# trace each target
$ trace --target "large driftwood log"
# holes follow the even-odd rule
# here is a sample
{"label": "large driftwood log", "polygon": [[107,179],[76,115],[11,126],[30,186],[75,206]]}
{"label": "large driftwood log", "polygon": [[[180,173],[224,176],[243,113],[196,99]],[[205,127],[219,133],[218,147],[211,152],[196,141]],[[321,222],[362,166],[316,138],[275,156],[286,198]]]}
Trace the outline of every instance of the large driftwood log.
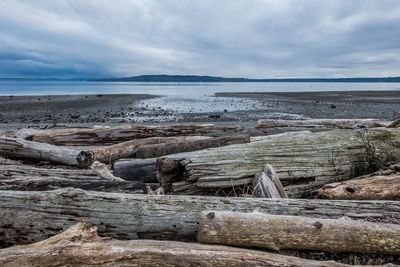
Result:
{"label": "large driftwood log", "polygon": [[113,144],[134,139],[154,137],[188,136],[196,136],[203,135],[218,136],[230,133],[239,132],[243,129],[238,126],[218,127],[211,124],[205,124],[203,125],[185,125],[155,126],[133,125],[119,127],[102,127],[90,129],[74,128],[65,129],[41,130],[36,131],[28,130],[19,131],[16,135],[23,136],[33,141],[58,145],[84,145]]}
{"label": "large driftwood log", "polygon": [[324,186],[316,192],[316,198],[335,199],[371,200],[400,200],[400,163],[397,164],[392,165],[388,168],[366,175],[355,178],[347,181],[328,184]]}
{"label": "large driftwood log", "polygon": [[388,125],[386,126],[389,128],[400,128],[400,118],[399,118],[395,120]]}
{"label": "large driftwood log", "polygon": [[363,179],[354,179],[338,183],[335,183],[324,185],[318,192],[317,198],[338,199],[368,200],[400,200],[400,174],[393,174],[389,175],[380,175],[362,178]]}
{"label": "large driftwood log", "polygon": [[212,197],[160,195],[160,196],[96,192],[77,189],[61,189],[52,191],[39,192],[19,191],[0,191],[0,246],[4,247],[16,244],[24,244],[43,240],[48,237],[59,233],[75,223],[82,221],[97,226],[100,234],[120,239],[150,238],[157,237],[179,239],[194,240],[197,231],[201,212],[205,210],[251,212],[256,209],[260,212],[274,214],[310,216],[320,218],[339,218],[344,216],[362,220],[372,220],[390,223],[400,223],[400,202],[392,201],[343,201],[280,199],[238,198],[224,198]]}
{"label": "large driftwood log", "polygon": [[0,190],[7,190],[40,191],[64,188],[65,187],[72,187],[90,190],[113,192],[143,192],[145,189],[145,184],[140,182],[108,179],[100,177],[91,170],[81,169],[44,168],[42,168],[26,165],[0,165]]}
{"label": "large driftwood log", "polygon": [[350,219],[325,219],[296,216],[261,214],[257,212],[249,213],[245,213],[224,211],[220,212],[211,211],[207,212],[202,212],[199,229],[198,240],[204,243],[230,245],[242,247],[254,247],[270,249],[275,251],[286,250],[313,250],[333,252],[345,252],[378,253],[396,255],[400,255],[400,225],[394,224],[385,224],[355,221]]}
{"label": "large driftwood log", "polygon": [[169,154],[191,151],[205,149],[205,148],[216,147],[233,144],[246,143],[250,142],[250,138],[249,135],[238,135],[236,136],[210,137],[206,136],[191,136],[169,137],[156,137],[141,139],[137,139],[95,149],[94,152],[96,160],[103,162],[111,162],[117,159],[126,158],[150,158],[162,156]]}
{"label": "large driftwood log", "polygon": [[77,166],[82,167],[86,167],[92,164],[94,160],[94,154],[92,150],[84,151],[71,149],[54,145],[35,142],[30,141],[19,138],[0,137],[0,154],[4,155],[8,157],[33,159],[34,160],[50,161],[63,164]]}
{"label": "large driftwood log", "polygon": [[317,261],[252,250],[222,246],[168,241],[142,240],[124,241],[100,238],[95,229],[86,224],[80,223],[71,227],[64,232],[40,242],[28,245],[11,247],[0,251],[0,265],[5,267],[12,266],[62,266],[69,265],[80,266],[84,265],[109,266],[207,266],[312,266],[338,267],[347,265],[329,261]]}
{"label": "large driftwood log", "polygon": [[248,144],[240,144],[185,153],[172,154],[158,160],[158,173],[161,184],[168,189],[171,182],[174,189],[174,183],[180,183],[184,181],[191,184],[181,193],[187,193],[191,190],[214,190],[214,192],[219,188],[230,188],[250,184],[255,174],[261,172],[266,162],[274,167],[289,197],[304,197],[312,191],[318,189],[325,184],[349,179],[360,175],[360,173],[369,171],[371,163],[367,160],[379,158],[383,161],[387,157],[391,159],[400,159],[400,129],[377,128],[367,130],[334,130],[316,133],[305,131],[253,138],[252,142]]}
{"label": "large driftwood log", "polygon": [[318,119],[296,120],[270,119],[260,119],[257,123],[257,128],[264,128],[266,129],[280,127],[290,127],[313,128],[322,128],[329,129],[336,128],[343,129],[364,128],[368,128],[385,127],[386,124],[376,119]]}

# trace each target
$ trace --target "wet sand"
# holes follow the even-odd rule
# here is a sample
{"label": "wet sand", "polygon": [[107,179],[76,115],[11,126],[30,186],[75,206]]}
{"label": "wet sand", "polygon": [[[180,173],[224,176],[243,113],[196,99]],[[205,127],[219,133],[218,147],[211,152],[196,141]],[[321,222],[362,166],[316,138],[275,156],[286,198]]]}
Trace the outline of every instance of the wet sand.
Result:
{"label": "wet sand", "polygon": [[[207,109],[201,111],[198,107],[205,104],[192,99],[184,105],[191,106],[190,101],[197,105],[197,110],[188,110],[180,108],[173,110],[167,108],[182,105],[181,102],[173,103],[173,99],[165,98],[164,102],[168,101],[168,105],[163,105],[163,101],[155,101],[158,96],[138,94],[48,96],[0,96],[0,130],[6,130],[27,127],[47,128],[60,124],[65,124],[78,126],[111,125],[126,123],[143,123],[148,124],[171,123],[214,123],[218,125],[240,125],[246,127],[253,127],[259,118],[285,118],[289,119],[314,118],[376,118],[389,121],[400,117],[400,91],[358,92],[345,92],[257,93],[219,93],[208,99],[215,100],[207,103]],[[231,107],[221,109],[221,105]],[[241,103],[246,100],[250,103]]]}

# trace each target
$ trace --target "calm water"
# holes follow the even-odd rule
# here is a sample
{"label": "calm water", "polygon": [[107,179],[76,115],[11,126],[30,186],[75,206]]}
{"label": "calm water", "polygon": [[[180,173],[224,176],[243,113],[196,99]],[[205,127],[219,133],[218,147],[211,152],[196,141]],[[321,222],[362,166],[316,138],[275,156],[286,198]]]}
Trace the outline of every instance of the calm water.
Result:
{"label": "calm water", "polygon": [[60,82],[48,81],[44,82],[32,81],[0,81],[0,95],[52,95],[75,94],[141,94],[150,94],[168,96],[179,96],[194,97],[209,96],[219,92],[293,92],[316,91],[360,91],[364,90],[368,91],[379,90],[400,90],[400,83],[144,83],[126,82],[122,83],[108,82]]}

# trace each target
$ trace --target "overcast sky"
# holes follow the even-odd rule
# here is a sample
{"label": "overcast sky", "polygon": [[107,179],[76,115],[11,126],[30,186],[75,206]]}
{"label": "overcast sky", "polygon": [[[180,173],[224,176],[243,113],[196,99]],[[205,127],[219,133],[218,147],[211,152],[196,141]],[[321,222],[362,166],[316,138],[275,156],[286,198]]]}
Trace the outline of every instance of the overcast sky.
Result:
{"label": "overcast sky", "polygon": [[102,77],[131,76],[143,74],[187,74],[260,78],[279,77],[343,77],[366,76],[400,76],[400,0],[337,0],[331,1],[315,0],[189,0],[84,0],[0,0],[0,77]]}

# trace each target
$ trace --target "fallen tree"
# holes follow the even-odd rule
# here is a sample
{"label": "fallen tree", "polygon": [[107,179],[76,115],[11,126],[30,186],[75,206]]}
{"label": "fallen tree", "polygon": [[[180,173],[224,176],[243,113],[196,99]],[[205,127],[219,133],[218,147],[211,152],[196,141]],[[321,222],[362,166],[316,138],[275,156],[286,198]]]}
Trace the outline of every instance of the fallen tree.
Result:
{"label": "fallen tree", "polygon": [[[172,190],[172,193],[203,193],[208,191],[212,194],[221,188],[231,189],[235,187],[251,184],[255,174],[261,172],[266,162],[274,167],[289,197],[301,197],[308,196],[313,191],[328,183],[345,180],[370,172],[393,160],[400,159],[400,129],[377,128],[368,130],[336,130],[314,133],[306,131],[259,137],[254,138],[250,144],[241,144],[177,154],[169,155],[158,160],[158,175],[161,185],[165,187],[167,192]],[[179,185],[185,184],[184,191]],[[178,187],[178,191],[173,191],[174,187]]]}
{"label": "fallen tree", "polygon": [[281,127],[286,127],[317,128],[321,128],[330,129],[335,128],[344,129],[365,128],[369,128],[386,127],[387,124],[377,119],[317,119],[295,120],[273,119],[259,119],[256,128],[265,128],[265,129]]}
{"label": "fallen tree", "polygon": [[101,147],[94,150],[95,159],[102,162],[111,162],[117,159],[126,158],[152,158],[162,156],[169,154],[191,151],[214,147],[218,147],[232,144],[247,143],[251,141],[249,135],[238,135],[236,136],[210,137],[206,136],[190,136],[168,137],[156,137],[141,139],[136,139],[109,146]]}
{"label": "fallen tree", "polygon": [[355,221],[350,219],[326,219],[298,216],[276,215],[264,214],[256,212],[250,213],[245,213],[225,211],[211,211],[207,212],[202,212],[199,229],[198,240],[203,243],[230,245],[242,247],[253,247],[269,249],[274,251],[287,250],[312,250],[334,252],[345,252],[378,253],[394,255],[400,255],[400,225],[394,224],[385,224]]}
{"label": "fallen tree", "polygon": [[283,215],[297,215],[321,218],[339,218],[345,216],[359,220],[371,220],[389,223],[400,223],[400,202],[392,201],[346,201],[287,199],[235,198],[224,198],[205,196],[142,195],[136,194],[106,193],[67,188],[58,190],[41,192],[31,191],[0,191],[0,246],[4,247],[17,244],[25,244],[39,241],[63,231],[77,222],[84,221],[98,227],[100,235],[123,239],[150,238],[169,238],[177,240],[194,240],[199,227],[200,213],[205,210],[251,212],[256,209],[260,212],[265,213]]}
{"label": "fallen tree", "polygon": [[207,245],[169,241],[142,240],[124,241],[100,238],[95,229],[86,224],[80,223],[71,227],[64,232],[40,242],[28,245],[11,247],[0,251],[0,265],[5,267],[10,266],[60,266],[68,263],[76,266],[87,265],[114,266],[227,266],[315,266],[336,267],[349,265],[328,261],[317,261],[252,250],[214,245]]}
{"label": "fallen tree", "polygon": [[87,129],[77,128],[42,130],[25,129],[17,132],[17,136],[23,137],[33,141],[58,145],[100,145],[112,144],[135,139],[154,137],[190,136],[208,135],[213,136],[218,136],[236,132],[240,132],[242,128],[238,126],[218,127],[211,124],[205,124],[203,125],[182,125],[160,126],[129,125],[120,127],[100,127]]}
{"label": "fallen tree", "polygon": [[31,159],[39,161],[49,161],[62,164],[82,167],[86,167],[91,165],[94,161],[94,155],[93,151],[87,150],[88,151],[70,149],[70,148],[61,147],[49,144],[35,142],[26,140],[19,138],[0,137],[0,154],[9,157],[14,158],[18,158]]}
{"label": "fallen tree", "polygon": [[46,168],[37,167],[26,165],[12,165],[14,164],[4,165],[0,165],[0,190],[12,190],[35,191],[40,191],[56,189],[67,187],[72,187],[90,190],[94,190],[112,192],[143,192],[145,189],[145,184],[140,182],[131,181],[127,181],[120,179],[111,179],[99,176],[91,170],[81,169]]}
{"label": "fallen tree", "polygon": [[163,156],[170,153],[174,153],[190,151],[233,144],[250,142],[250,137],[247,135],[239,135],[235,136],[225,136],[219,137],[197,136],[163,137],[157,137],[141,139],[136,139],[108,146],[100,147],[90,147],[86,148],[78,147],[78,149],[30,141],[20,138],[14,138],[0,137],[0,152],[9,157],[20,158],[26,158],[40,161],[43,160],[75,166],[84,167],[88,167],[96,160],[102,162],[109,163],[121,158],[125,158],[138,157],[142,158]]}
{"label": "fallen tree", "polygon": [[318,191],[317,198],[338,199],[368,200],[400,200],[400,172],[400,164],[392,166],[388,169],[371,174],[346,181],[338,183],[333,183],[325,185]]}

